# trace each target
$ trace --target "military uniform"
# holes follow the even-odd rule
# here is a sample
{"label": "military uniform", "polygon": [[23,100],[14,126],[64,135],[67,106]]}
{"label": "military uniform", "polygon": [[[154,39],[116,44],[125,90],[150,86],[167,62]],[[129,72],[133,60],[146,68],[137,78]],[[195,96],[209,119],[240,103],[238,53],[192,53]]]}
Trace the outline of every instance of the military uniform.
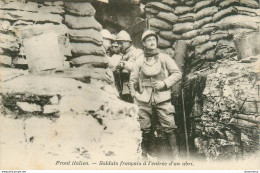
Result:
{"label": "military uniform", "polygon": [[[139,107],[139,121],[143,132],[150,133],[151,122],[152,108],[154,107],[159,119],[160,123],[167,133],[174,131],[177,127],[175,124],[173,114],[175,111],[174,107],[171,103],[171,89],[170,91],[171,86],[181,79],[181,73],[174,60],[166,54],[160,53],[153,57],[148,60],[144,55],[139,58],[134,65],[133,70],[130,77],[130,91],[135,93],[135,100]],[[165,84],[165,88],[159,91],[154,88],[152,84],[156,81],[163,81]],[[135,91],[134,85],[139,82],[140,93]]]}
{"label": "military uniform", "polygon": [[[129,82],[130,74],[132,70],[134,64],[137,58],[144,52],[140,49],[135,48],[133,45],[126,50],[122,56],[121,61],[125,62],[124,63],[122,70],[116,73],[120,73],[120,74],[119,80],[116,76],[117,81],[120,80],[121,84],[120,83],[121,87],[118,87],[120,91],[119,90],[122,99],[129,102],[133,102],[130,93],[129,86]],[[117,75],[118,77],[118,74]]]}

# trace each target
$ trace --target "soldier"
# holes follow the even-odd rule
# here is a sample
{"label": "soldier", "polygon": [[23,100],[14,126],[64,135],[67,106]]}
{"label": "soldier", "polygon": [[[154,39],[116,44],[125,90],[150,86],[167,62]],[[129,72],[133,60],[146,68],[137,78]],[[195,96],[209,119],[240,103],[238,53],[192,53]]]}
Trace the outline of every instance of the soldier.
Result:
{"label": "soldier", "polygon": [[111,58],[115,53],[116,55],[120,54],[120,48],[118,42],[116,40],[116,35],[112,34],[112,37],[113,39],[111,43],[110,52]]}
{"label": "soldier", "polygon": [[117,76],[119,76],[119,80],[118,82],[120,83],[121,87],[120,95],[123,100],[129,102],[133,102],[132,98],[130,94],[129,86],[128,85],[129,81],[130,73],[132,69],[133,65],[138,57],[144,52],[140,49],[135,48],[132,44],[132,41],[130,36],[126,31],[122,30],[117,35],[116,39],[120,46],[120,52],[122,53],[122,57],[119,63],[116,68],[118,69],[117,72]]}
{"label": "soldier", "polygon": [[[179,149],[177,145],[176,136],[176,131],[177,127],[175,124],[174,115],[175,111],[174,107],[171,103],[171,92],[170,88],[178,81],[180,80],[182,75],[175,62],[171,57],[163,53],[159,53],[157,48],[158,38],[155,32],[148,30],[143,33],[142,38],[144,49],[144,54],[140,57],[137,60],[133,67],[132,73],[131,73],[129,85],[131,94],[134,99],[135,103],[139,106],[139,120],[142,132],[142,144],[143,156],[146,157],[149,149],[149,139],[151,128],[151,117],[155,112],[157,115],[160,123],[166,133],[172,152],[172,155],[177,159],[179,155]],[[135,83],[139,83],[139,91],[136,91]]]}

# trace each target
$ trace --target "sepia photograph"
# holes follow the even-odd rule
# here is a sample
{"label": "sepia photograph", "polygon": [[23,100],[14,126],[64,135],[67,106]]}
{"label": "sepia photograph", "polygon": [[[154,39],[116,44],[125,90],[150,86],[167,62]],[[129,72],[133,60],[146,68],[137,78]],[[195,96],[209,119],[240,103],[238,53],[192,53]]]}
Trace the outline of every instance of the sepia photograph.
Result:
{"label": "sepia photograph", "polygon": [[240,170],[257,173],[260,168],[260,0],[47,0],[0,0],[0,170]]}

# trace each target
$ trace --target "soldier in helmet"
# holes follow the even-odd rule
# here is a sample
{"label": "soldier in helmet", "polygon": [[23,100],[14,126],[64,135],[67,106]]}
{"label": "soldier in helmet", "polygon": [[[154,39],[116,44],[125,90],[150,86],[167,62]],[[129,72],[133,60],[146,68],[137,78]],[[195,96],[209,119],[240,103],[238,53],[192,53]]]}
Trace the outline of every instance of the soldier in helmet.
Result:
{"label": "soldier in helmet", "polygon": [[138,57],[144,52],[140,49],[135,48],[132,44],[132,41],[130,36],[126,31],[122,30],[117,34],[116,39],[120,47],[120,51],[122,55],[122,57],[119,63],[116,68],[119,70],[117,70],[117,74],[119,77],[119,82],[121,86],[120,95],[123,100],[129,102],[133,102],[132,98],[130,94],[129,86],[128,85],[130,73],[132,69],[133,65]]}
{"label": "soldier in helmet", "polygon": [[[171,103],[171,92],[170,88],[178,81],[180,80],[182,75],[175,62],[169,55],[163,53],[159,53],[157,48],[158,38],[155,32],[148,30],[143,33],[142,37],[142,41],[144,48],[144,53],[136,61],[133,67],[132,73],[131,73],[129,85],[131,94],[134,99],[135,103],[139,106],[139,110],[138,115],[143,137],[142,144],[143,156],[147,156],[147,152],[149,149],[149,139],[151,128],[151,117],[155,111],[158,117],[160,123],[166,133],[172,152],[172,155],[177,159],[179,155],[179,150],[177,145],[176,136],[176,131],[177,127],[175,124],[174,115],[175,111],[174,107]],[[136,91],[135,86],[136,83],[139,83],[139,91]]]}

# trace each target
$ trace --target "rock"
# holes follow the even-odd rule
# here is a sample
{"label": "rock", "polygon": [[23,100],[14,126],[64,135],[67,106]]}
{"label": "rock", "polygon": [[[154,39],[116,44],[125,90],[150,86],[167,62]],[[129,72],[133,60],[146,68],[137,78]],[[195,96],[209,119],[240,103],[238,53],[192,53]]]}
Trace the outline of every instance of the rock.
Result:
{"label": "rock", "polygon": [[59,99],[58,95],[56,95],[51,98],[50,99],[50,103],[53,105],[57,105],[59,103]]}
{"label": "rock", "polygon": [[43,114],[49,114],[58,113],[59,111],[59,106],[57,105],[45,105],[43,108]]}
{"label": "rock", "polygon": [[34,104],[32,104],[25,102],[17,102],[17,106],[22,110],[26,112],[40,112],[42,111],[41,106],[38,105],[33,103]]}
{"label": "rock", "polygon": [[0,64],[3,65],[11,66],[12,62],[12,57],[4,55],[0,55]]}

